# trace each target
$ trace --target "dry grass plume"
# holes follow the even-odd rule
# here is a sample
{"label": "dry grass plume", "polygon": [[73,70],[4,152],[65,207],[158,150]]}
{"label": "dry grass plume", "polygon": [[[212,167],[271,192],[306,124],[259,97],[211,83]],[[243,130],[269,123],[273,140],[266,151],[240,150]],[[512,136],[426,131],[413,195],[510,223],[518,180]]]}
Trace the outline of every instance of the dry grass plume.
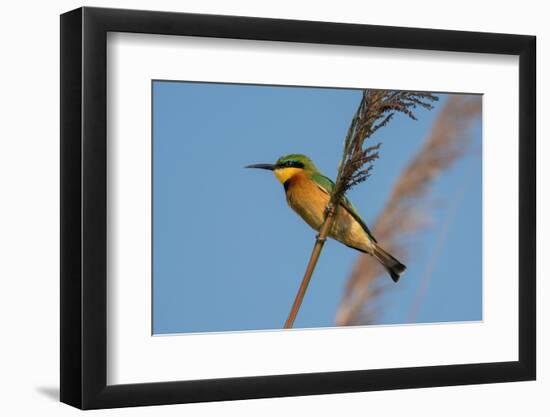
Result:
{"label": "dry grass plume", "polygon": [[[373,233],[386,249],[397,256],[406,259],[413,248],[413,243],[404,244],[405,239],[410,237],[424,228],[427,218],[427,212],[421,209],[427,199],[430,184],[449,168],[466,152],[471,141],[468,135],[473,121],[481,115],[481,96],[451,95],[440,111],[424,144],[418,153],[403,171],[395,185],[384,208],[373,225]],[[373,322],[377,314],[376,300],[386,287],[384,281],[376,279],[385,273],[375,259],[368,255],[360,255],[355,264],[346,286],[345,292],[337,313],[336,325],[368,324]]]}

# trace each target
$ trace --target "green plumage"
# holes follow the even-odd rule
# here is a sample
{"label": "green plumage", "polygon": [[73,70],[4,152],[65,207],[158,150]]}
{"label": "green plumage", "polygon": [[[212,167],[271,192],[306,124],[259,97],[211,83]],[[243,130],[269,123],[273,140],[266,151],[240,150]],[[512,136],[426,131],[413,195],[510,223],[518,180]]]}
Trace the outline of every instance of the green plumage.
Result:
{"label": "green plumage", "polygon": [[[365,231],[369,237],[372,241],[377,242],[368,227],[361,218],[357,211],[348,198],[344,196],[340,201],[340,205],[344,207],[361,226]],[[323,189],[329,194],[331,194],[335,186],[334,182],[327,177],[323,175],[319,172],[314,172],[309,175],[310,179]]]}
{"label": "green plumage", "polygon": [[[333,190],[335,185],[333,181],[321,173],[310,158],[301,154],[289,154],[278,159],[275,165],[278,166],[283,166],[286,164],[294,164],[294,166],[302,163],[304,170],[310,179],[315,182],[318,186],[330,195]],[[340,205],[346,209],[365,231],[371,240],[376,243],[377,242],[368,227],[362,219],[357,211],[348,198],[344,196],[340,201]]]}

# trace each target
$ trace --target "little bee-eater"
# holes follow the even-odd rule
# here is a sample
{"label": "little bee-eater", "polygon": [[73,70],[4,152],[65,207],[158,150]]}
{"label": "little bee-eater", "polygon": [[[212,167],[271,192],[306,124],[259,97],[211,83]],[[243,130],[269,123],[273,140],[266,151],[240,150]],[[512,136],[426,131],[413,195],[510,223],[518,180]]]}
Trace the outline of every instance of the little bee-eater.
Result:
{"label": "little bee-eater", "polygon": [[[273,171],[278,180],[284,185],[287,201],[290,207],[314,230],[319,231],[324,221],[326,207],[335,184],[321,173],[307,156],[299,154],[291,154],[279,158],[275,164],[255,164],[247,166],[247,168],[259,168]],[[331,228],[329,236],[345,245],[373,256],[379,261],[388,272],[396,283],[406,267],[393,256],[381,248],[365,223],[347,198],[343,197],[341,201]]]}

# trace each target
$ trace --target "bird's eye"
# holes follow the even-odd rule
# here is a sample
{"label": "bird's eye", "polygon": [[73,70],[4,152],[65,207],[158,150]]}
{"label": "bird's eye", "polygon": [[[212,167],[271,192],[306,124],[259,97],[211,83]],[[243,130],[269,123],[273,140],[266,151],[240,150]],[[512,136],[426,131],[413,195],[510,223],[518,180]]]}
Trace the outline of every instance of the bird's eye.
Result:
{"label": "bird's eye", "polygon": [[292,167],[293,165],[292,161],[288,161],[284,164],[288,167]]}

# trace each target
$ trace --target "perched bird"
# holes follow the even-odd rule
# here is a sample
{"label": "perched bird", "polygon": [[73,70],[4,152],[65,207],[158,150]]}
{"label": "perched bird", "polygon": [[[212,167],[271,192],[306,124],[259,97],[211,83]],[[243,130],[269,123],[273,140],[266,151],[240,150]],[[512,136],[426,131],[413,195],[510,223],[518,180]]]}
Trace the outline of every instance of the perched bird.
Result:
{"label": "perched bird", "polygon": [[[291,154],[279,158],[275,164],[255,164],[246,166],[246,168],[257,168],[271,170],[284,187],[288,204],[310,226],[318,232],[324,221],[326,207],[335,184],[331,180],[322,174],[307,156],[299,154]],[[396,283],[406,267],[393,256],[381,248],[367,226],[349,200],[344,196],[341,200],[329,236],[350,247],[373,256],[381,263],[393,279]]]}

